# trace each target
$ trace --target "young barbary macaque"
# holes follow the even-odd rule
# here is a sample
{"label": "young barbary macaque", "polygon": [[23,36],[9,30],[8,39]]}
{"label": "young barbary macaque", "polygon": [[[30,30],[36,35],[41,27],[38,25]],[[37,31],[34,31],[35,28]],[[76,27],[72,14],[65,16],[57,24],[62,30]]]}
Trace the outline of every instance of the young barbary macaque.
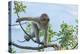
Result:
{"label": "young barbary macaque", "polygon": [[[40,30],[44,30],[45,31],[44,40],[44,45],[47,46],[48,44],[48,34],[47,36],[48,32],[47,34],[48,29],[49,19],[48,15],[45,13],[43,13],[43,15],[42,13],[40,17],[31,17],[33,18],[29,17],[23,17],[19,19],[16,20],[16,22],[27,21],[32,21],[32,25],[33,29],[32,27],[33,31],[31,35],[35,37],[36,37],[36,41],[40,42],[39,36],[39,32]],[[28,37],[25,39],[28,41],[31,39]]]}

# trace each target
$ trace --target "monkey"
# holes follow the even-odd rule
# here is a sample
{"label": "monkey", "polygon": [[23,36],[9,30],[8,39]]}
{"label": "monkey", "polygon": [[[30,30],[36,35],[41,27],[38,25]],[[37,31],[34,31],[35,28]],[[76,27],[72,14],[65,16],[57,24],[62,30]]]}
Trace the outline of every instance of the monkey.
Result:
{"label": "monkey", "polygon": [[[43,42],[46,47],[48,44],[48,28],[49,20],[50,20],[48,15],[46,13],[42,13],[39,17],[23,17],[16,20],[16,22],[27,21],[32,21],[32,26],[33,30],[31,36],[32,34],[32,38],[35,37],[37,42],[40,42],[39,36],[39,32],[40,30],[44,30],[45,33],[44,36]],[[29,41],[31,39],[27,36],[26,35],[26,40]]]}

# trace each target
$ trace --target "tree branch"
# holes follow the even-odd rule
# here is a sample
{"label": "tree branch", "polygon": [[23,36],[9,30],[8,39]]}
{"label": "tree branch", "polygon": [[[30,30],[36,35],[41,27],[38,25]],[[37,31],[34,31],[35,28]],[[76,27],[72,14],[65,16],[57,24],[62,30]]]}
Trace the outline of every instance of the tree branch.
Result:
{"label": "tree branch", "polygon": [[35,47],[25,46],[21,46],[15,43],[11,43],[11,45],[12,45],[19,48],[24,49],[36,50],[37,50],[49,47],[54,47],[56,49],[54,50],[59,50],[60,48],[57,44],[53,44],[47,45],[47,47],[43,45],[44,46]]}

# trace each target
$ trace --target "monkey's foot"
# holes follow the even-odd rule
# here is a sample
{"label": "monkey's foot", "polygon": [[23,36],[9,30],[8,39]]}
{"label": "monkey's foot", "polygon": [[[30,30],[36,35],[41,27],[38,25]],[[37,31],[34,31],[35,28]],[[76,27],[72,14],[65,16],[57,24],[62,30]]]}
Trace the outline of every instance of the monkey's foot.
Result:
{"label": "monkey's foot", "polygon": [[27,41],[31,40],[30,39],[30,37],[26,36],[24,36],[24,39]]}
{"label": "monkey's foot", "polygon": [[44,47],[48,47],[48,44],[44,44]]}

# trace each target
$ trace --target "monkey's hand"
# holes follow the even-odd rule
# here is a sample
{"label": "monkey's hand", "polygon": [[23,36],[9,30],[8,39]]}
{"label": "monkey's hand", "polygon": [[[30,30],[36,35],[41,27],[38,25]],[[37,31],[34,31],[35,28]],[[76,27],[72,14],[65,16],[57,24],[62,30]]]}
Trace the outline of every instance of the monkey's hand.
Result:
{"label": "monkey's hand", "polygon": [[44,46],[47,47],[48,45],[48,43],[44,43]]}

